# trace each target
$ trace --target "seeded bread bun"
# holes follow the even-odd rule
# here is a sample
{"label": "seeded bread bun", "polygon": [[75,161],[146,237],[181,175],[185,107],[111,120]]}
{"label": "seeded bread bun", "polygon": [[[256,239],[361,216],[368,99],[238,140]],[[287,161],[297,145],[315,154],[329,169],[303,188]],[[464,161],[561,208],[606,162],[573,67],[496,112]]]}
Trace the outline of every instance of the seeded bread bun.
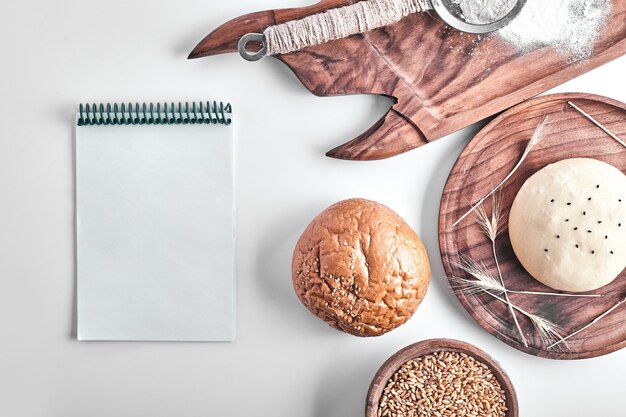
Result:
{"label": "seeded bread bun", "polygon": [[590,291],[611,283],[626,266],[626,176],[614,166],[594,159],[584,158],[564,159],[547,166],[536,173],[525,182],[514,200],[509,217],[509,235],[514,252],[525,269],[537,280],[554,289],[575,292]]}
{"label": "seeded bread bun", "polygon": [[295,247],[292,264],[292,276],[294,288],[301,302],[313,313],[332,327],[357,336],[379,336],[405,323],[417,309],[426,292],[430,276],[430,269],[426,252],[420,239],[401,217],[384,205],[364,199],[351,199],[336,203],[319,214],[306,228]]}

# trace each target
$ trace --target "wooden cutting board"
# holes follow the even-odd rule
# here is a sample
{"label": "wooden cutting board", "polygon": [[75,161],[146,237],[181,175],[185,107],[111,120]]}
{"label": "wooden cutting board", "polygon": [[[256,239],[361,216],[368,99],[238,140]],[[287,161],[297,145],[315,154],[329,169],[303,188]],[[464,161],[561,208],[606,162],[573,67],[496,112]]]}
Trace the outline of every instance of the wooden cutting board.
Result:
{"label": "wooden cutting board", "polygon": [[[477,134],[462,152],[451,172],[444,190],[440,210],[439,237],[442,260],[448,278],[465,275],[457,266],[464,256],[483,263],[495,274],[496,270],[490,241],[481,232],[474,215],[469,215],[456,226],[452,226],[470,207],[504,178],[518,162],[534,130],[546,115],[550,115],[551,133],[535,146],[519,169],[499,191],[504,209],[508,210],[522,185],[533,174],[547,165],[566,158],[585,157],[597,159],[608,163],[626,173],[626,148],[610,137],[567,104],[569,99],[592,116],[619,137],[626,138],[626,105],[604,97],[582,94],[555,94],[530,100],[507,111],[492,121]],[[485,294],[456,293],[460,302],[479,325],[504,342],[524,352],[543,357],[559,359],[578,359],[604,355],[626,346],[626,302],[592,326],[568,340],[569,350],[548,349],[549,345],[541,341],[529,320],[518,313],[518,319],[530,346],[522,345],[507,305]],[[548,319],[562,328],[562,337],[582,328],[626,297],[626,269],[612,283],[593,292],[603,296],[599,298],[578,298],[516,294],[510,294],[511,302],[526,311]],[[497,253],[506,286],[511,290],[555,292],[530,276],[516,259],[506,228],[496,241]],[[490,215],[492,200],[488,198],[485,211]]]}
{"label": "wooden cutting board", "polygon": [[[546,48],[525,54],[508,45],[495,35],[483,36],[465,34],[452,29],[427,13],[413,14],[393,25],[277,57],[290,67],[307,89],[318,96],[361,94],[378,94],[391,97],[394,103],[390,110],[368,130],[355,139],[328,152],[328,156],[345,159],[366,160],[387,158],[428,143],[510,107],[626,53],[626,1],[614,0],[612,13],[597,42],[593,56],[583,63],[573,64],[552,49]],[[195,58],[236,51],[239,39],[246,33],[261,32],[269,26],[301,18],[356,2],[352,0],[323,0],[309,7],[257,12],[231,20],[212,32],[199,43],[188,57]]]}

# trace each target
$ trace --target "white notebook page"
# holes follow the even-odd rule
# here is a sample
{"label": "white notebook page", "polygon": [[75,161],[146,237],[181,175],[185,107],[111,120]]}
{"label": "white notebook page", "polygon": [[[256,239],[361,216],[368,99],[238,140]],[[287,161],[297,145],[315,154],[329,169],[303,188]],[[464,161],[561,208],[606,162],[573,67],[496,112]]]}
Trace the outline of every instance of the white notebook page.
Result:
{"label": "white notebook page", "polygon": [[76,194],[78,306],[78,340],[160,340],[183,341],[229,341],[234,337],[233,147],[232,125],[144,125],[112,126],[76,126]]}

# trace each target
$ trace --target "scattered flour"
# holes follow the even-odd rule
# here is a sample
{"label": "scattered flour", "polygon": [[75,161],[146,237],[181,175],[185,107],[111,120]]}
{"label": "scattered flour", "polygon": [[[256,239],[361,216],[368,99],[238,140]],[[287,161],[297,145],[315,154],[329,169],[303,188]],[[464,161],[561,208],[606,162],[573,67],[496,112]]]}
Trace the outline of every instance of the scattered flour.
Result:
{"label": "scattered flour", "polygon": [[[612,8],[612,0],[528,0],[520,13],[509,25],[496,33],[511,45],[525,52],[544,47],[551,47],[566,56],[573,60],[581,60],[589,57],[593,51],[594,44]],[[465,19],[470,23],[485,24],[498,20],[506,15],[516,4],[518,0],[450,0],[460,7]]]}
{"label": "scattered flour", "polygon": [[577,60],[588,58],[592,53],[595,42],[612,8],[612,0],[528,0],[519,16],[497,33],[512,45],[524,51],[528,51],[548,46]]}

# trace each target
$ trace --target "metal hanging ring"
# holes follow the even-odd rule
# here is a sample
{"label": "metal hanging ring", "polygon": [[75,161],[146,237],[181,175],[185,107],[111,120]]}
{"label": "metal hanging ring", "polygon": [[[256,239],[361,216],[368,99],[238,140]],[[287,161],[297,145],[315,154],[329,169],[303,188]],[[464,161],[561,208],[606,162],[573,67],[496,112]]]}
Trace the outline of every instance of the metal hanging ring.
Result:
{"label": "metal hanging ring", "polygon": [[[239,53],[245,60],[250,61],[257,61],[266,56],[267,49],[265,36],[260,33],[250,33],[241,37],[238,43],[238,49]],[[255,52],[248,52],[246,49],[247,44],[251,42],[259,43],[263,46],[259,51]]]}

